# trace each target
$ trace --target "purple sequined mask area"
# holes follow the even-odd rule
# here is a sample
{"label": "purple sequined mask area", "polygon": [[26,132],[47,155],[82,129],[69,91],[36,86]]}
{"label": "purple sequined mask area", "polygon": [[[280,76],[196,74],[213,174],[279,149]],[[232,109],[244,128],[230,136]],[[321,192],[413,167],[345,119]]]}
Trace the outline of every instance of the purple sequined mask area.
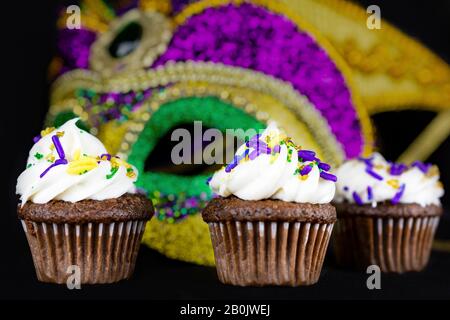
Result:
{"label": "purple sequined mask area", "polygon": [[60,55],[63,60],[63,67],[61,71],[62,73],[70,70],[79,68],[82,69],[89,69],[89,58],[90,48],[96,38],[96,34],[91,31],[83,29],[75,29],[71,30],[66,28],[59,30],[57,47]]}
{"label": "purple sequined mask area", "polygon": [[272,13],[264,8],[249,4],[228,5],[217,8],[210,8],[190,18],[176,30],[168,49],[156,62],[154,66],[161,65],[170,60],[177,61],[211,61],[255,70],[292,83],[293,87],[308,98],[316,107],[329,124],[333,133],[341,144],[348,158],[357,156],[362,152],[363,140],[360,124],[347,86],[342,75],[328,55],[307,33],[299,31],[294,23],[280,15]]}

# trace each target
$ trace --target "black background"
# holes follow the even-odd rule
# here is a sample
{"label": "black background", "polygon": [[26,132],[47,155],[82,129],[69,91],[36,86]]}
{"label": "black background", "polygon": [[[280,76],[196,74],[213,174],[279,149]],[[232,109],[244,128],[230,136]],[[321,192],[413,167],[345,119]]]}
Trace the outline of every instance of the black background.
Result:
{"label": "black background", "polygon": [[[286,299],[351,298],[355,299],[402,298],[450,298],[450,253],[433,252],[428,269],[422,273],[399,276],[383,274],[381,291],[368,291],[365,283],[367,277],[364,273],[337,269],[333,265],[332,257],[327,258],[319,284],[306,288],[238,288],[221,285],[217,280],[214,268],[206,268],[167,259],[142,245],[133,279],[114,285],[84,287],[78,291],[69,291],[65,287],[39,283],[36,279],[30,253],[22,230],[15,213],[17,198],[14,193],[16,178],[24,168],[27,155],[32,143],[32,138],[41,128],[48,105],[47,67],[55,48],[55,9],[57,4],[51,1],[15,1],[2,5],[0,16],[2,35],[0,42],[3,66],[2,73],[1,106],[3,113],[1,129],[3,146],[2,181],[6,187],[2,194],[7,195],[1,215],[0,232],[0,267],[1,273],[0,298],[54,299],[65,298],[85,299],[89,298],[158,299],[232,299],[247,298]],[[365,1],[359,1],[365,6],[377,3],[381,8],[382,17],[393,23],[409,34],[417,38],[449,62],[450,52],[450,0],[419,1]],[[382,151],[388,158],[395,159],[399,154],[434,115],[428,112],[417,112],[409,111],[377,115],[373,118],[379,134],[378,143]],[[443,181],[447,188],[450,184],[448,165],[450,161],[449,139],[428,159],[440,166]],[[438,237],[450,239],[448,213],[440,225]],[[444,199],[444,205],[448,208],[449,200],[448,194]]]}

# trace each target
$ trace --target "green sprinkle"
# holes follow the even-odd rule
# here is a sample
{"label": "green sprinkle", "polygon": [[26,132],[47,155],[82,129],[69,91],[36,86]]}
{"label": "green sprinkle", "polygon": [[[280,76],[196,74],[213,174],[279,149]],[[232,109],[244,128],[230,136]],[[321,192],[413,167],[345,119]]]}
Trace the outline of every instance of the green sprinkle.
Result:
{"label": "green sprinkle", "polygon": [[106,179],[111,179],[117,172],[119,168],[120,167],[112,167],[110,173],[111,174],[106,175]]}
{"label": "green sprinkle", "polygon": [[40,153],[36,152],[36,155],[35,153],[34,157],[39,160],[43,158],[43,155]]}
{"label": "green sprinkle", "polygon": [[28,163],[26,167],[27,169],[31,167],[33,165],[30,163],[29,164]]}

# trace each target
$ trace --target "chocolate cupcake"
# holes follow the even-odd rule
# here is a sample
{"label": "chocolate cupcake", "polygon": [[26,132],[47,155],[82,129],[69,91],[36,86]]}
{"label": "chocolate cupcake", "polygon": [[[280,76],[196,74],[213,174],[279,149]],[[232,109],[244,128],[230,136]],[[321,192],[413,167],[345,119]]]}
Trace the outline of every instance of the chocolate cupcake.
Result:
{"label": "chocolate cupcake", "polygon": [[35,143],[30,152],[25,171],[19,176],[16,191],[20,196],[21,202],[18,207],[18,216],[22,223],[31,251],[38,279],[45,282],[65,283],[73,267],[79,267],[81,284],[109,283],[128,278],[132,275],[145,224],[152,216],[153,210],[151,202],[145,195],[138,193],[134,183],[137,178],[137,172],[135,168],[124,161],[107,153],[102,143],[92,135],[76,126],[77,119],[72,119],[57,129],[51,128],[42,131],[40,136],[35,139]]}
{"label": "chocolate cupcake", "polygon": [[433,239],[442,211],[439,198],[445,193],[439,180],[439,172],[438,167],[416,161],[409,166],[388,162],[379,154],[375,153],[370,158],[361,158],[349,161],[340,167],[337,171],[338,179],[336,196],[334,202],[337,210],[338,220],[333,238],[335,255],[338,263],[345,266],[351,266],[364,269],[371,265],[378,265],[382,271],[400,273],[410,271],[419,271],[425,268],[429,259]]}
{"label": "chocolate cupcake", "polygon": [[314,284],[318,281],[336,215],[334,207],[329,204],[335,193],[335,176],[327,172],[331,168],[328,164],[320,162],[313,151],[303,150],[283,134],[272,124],[261,134],[256,135],[238,149],[233,162],[215,173],[209,183],[211,188],[218,196],[210,201],[202,213],[203,219],[209,224],[219,280],[223,283],[244,286],[285,285],[294,286]]}

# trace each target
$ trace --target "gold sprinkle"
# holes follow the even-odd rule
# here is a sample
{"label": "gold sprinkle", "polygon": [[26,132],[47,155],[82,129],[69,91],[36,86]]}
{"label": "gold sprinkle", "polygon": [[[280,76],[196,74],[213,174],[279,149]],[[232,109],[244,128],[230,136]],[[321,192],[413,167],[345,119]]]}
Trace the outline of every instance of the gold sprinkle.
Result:
{"label": "gold sprinkle", "polygon": [[56,131],[56,136],[60,138],[64,136],[64,131],[58,131],[57,133]]}
{"label": "gold sprinkle", "polygon": [[387,184],[394,188],[394,189],[398,189],[400,187],[399,182],[397,179],[391,179],[387,181]]}
{"label": "gold sprinkle", "polygon": [[55,156],[53,154],[49,154],[44,158],[47,160],[53,163],[55,160]]}
{"label": "gold sprinkle", "polygon": [[41,137],[43,137],[47,135],[56,129],[54,128],[56,127],[47,127],[46,129],[42,130],[40,134],[41,134]]}
{"label": "gold sprinkle", "polygon": [[80,158],[80,153],[81,155],[80,150],[81,149],[77,149],[74,151],[73,158],[75,160],[79,160]]}
{"label": "gold sprinkle", "polygon": [[98,165],[97,160],[92,157],[84,156],[80,158],[80,159],[69,162],[67,170],[68,173],[71,174],[77,175],[85,173],[97,167]]}

